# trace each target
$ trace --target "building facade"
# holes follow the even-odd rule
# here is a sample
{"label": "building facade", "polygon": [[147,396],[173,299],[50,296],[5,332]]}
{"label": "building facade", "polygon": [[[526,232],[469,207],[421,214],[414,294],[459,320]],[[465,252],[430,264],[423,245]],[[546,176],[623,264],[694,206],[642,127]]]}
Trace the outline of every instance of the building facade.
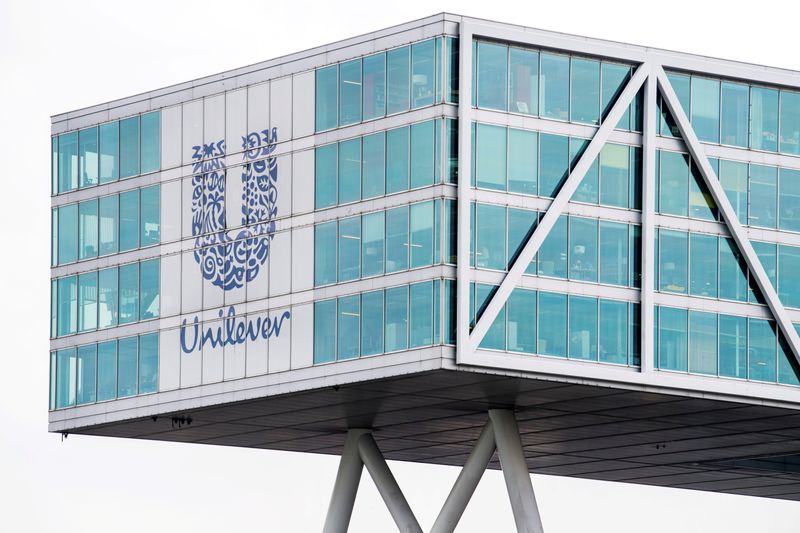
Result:
{"label": "building facade", "polygon": [[376,441],[389,458],[462,465],[484,426],[487,408],[515,410],[527,470],[800,500],[796,435],[800,427],[800,344],[794,325],[800,315],[800,73],[639,47],[442,14],[278,59],[52,117],[52,214],[50,430],[342,454],[348,428],[383,428]]}

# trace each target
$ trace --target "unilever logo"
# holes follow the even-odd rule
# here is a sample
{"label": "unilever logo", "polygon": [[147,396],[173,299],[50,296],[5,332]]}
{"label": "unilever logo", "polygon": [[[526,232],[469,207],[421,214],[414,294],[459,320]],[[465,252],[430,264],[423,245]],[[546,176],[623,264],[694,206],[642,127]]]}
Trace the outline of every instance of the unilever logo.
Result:
{"label": "unilever logo", "polygon": [[[277,127],[250,133],[242,138],[243,159],[241,209],[241,229],[228,231],[227,227],[226,194],[225,139],[193,148],[192,207],[192,234],[195,238],[194,257],[198,264],[203,278],[224,291],[240,288],[256,278],[269,256],[270,244],[274,237],[278,195],[277,187],[278,173],[277,159],[274,154],[277,141]],[[186,318],[182,323],[180,337],[182,352],[189,353],[210,343],[211,347],[239,344],[263,338],[278,337],[283,321],[291,317],[287,310],[278,317],[241,318],[236,316],[235,308],[231,305],[226,314],[219,310],[220,324],[200,332],[198,315],[194,317],[192,325],[188,328]]]}

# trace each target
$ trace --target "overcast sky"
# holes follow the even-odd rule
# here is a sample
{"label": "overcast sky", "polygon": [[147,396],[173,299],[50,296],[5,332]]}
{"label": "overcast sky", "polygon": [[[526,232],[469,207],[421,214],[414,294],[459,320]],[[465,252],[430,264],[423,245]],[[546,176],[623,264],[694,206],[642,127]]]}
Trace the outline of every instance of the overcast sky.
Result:
{"label": "overcast sky", "polygon": [[[744,10],[732,2],[677,1],[654,3],[659,9],[648,10],[646,1],[449,2],[262,2],[78,1],[41,2],[0,0],[0,168],[4,174],[0,213],[2,231],[0,321],[2,367],[0,371],[0,531],[116,532],[167,531],[217,532],[221,531],[320,532],[337,468],[336,457],[207,446],[74,436],[63,442],[60,436],[47,434],[49,293],[49,149],[50,115],[245,65],[444,11],[553,30],[800,70],[796,2],[759,2]],[[800,503],[533,475],[546,533],[569,532],[797,532],[800,522]],[[456,468],[390,463],[424,529],[429,528],[458,472]],[[500,472],[487,472],[457,531],[462,532],[513,532],[513,519]],[[364,474],[350,531],[368,533],[394,530],[393,523],[369,477]]]}

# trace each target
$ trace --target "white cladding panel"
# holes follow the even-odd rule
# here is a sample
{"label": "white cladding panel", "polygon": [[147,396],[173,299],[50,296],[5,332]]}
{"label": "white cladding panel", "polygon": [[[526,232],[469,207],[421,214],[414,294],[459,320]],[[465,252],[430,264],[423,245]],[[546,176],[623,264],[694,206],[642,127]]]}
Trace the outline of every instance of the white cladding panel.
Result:
{"label": "white cladding panel", "polygon": [[297,292],[313,288],[314,262],[313,261],[314,229],[311,225],[299,228],[292,229],[292,291]]}
{"label": "white cladding panel", "polygon": [[160,314],[164,317],[169,317],[177,315],[181,312],[181,254],[162,255],[160,262]]}
{"label": "white cladding panel", "polygon": [[282,315],[290,310],[284,309],[271,310],[270,314],[273,319],[273,327],[278,329],[273,329],[278,334],[269,337],[269,358],[268,369],[269,373],[285,371],[290,369],[291,337],[291,329],[292,323],[291,319],[281,321]]}
{"label": "white cladding panel", "polygon": [[270,123],[272,128],[277,128],[278,132],[278,139],[281,141],[292,139],[292,77],[285,77],[280,79],[272,81],[270,89]]}
{"label": "white cladding panel", "polygon": [[276,233],[270,245],[269,294],[273,296],[289,293],[290,291],[292,265],[291,262],[291,231],[283,231],[285,232]]}
{"label": "white cladding panel", "polygon": [[293,116],[293,138],[299,138],[314,134],[315,124],[315,118],[314,114],[315,106],[315,71],[308,71],[303,73],[298,74],[293,77],[293,100],[292,104]]}
{"label": "white cladding panel", "polygon": [[161,242],[165,244],[180,240],[181,236],[181,212],[180,208],[181,202],[181,179],[161,183],[161,201],[160,210],[161,214],[160,221],[161,224],[160,229]]}
{"label": "white cladding panel", "polygon": [[269,83],[261,83],[263,84],[253,85],[247,89],[248,93],[247,110],[248,123],[247,132],[260,131],[265,128],[270,124],[269,117],[269,107],[270,87]]}
{"label": "white cladding panel", "polygon": [[313,304],[308,304],[296,305],[292,307],[292,320],[296,326],[292,328],[291,363],[291,368],[294,369],[309,367],[313,365]]}
{"label": "white cladding panel", "polygon": [[247,89],[238,89],[240,90],[230,91],[225,94],[226,104],[226,113],[225,117],[226,125],[225,133],[227,152],[230,153],[241,150],[242,138],[248,133],[247,126]]}
{"label": "white cladding panel", "polygon": [[[214,142],[225,138],[225,94],[209,97],[204,100],[204,118],[203,141],[207,143]],[[234,147],[236,144],[232,138],[231,143]]]}
{"label": "white cladding panel", "polygon": [[161,109],[161,169],[169,169],[175,167],[180,166],[181,162],[182,120],[182,106],[177,106]]}
{"label": "white cladding panel", "polygon": [[314,207],[314,175],[315,151],[312,149],[292,153],[292,203],[291,207],[293,216],[313,211]]}
{"label": "white cladding panel", "polygon": [[194,152],[193,146],[201,146],[203,142],[203,100],[197,100],[185,103],[183,106],[183,127],[182,162],[184,165],[192,163],[192,156]]}
{"label": "white cladding panel", "polygon": [[[204,384],[221,382],[223,379],[223,346],[217,343],[207,342],[202,346],[202,383]],[[214,335],[219,330],[221,331],[225,326],[223,320],[215,320],[217,321],[204,322],[202,326],[203,331],[210,330]]]}
{"label": "white cladding panel", "polygon": [[169,329],[160,331],[159,338],[159,369],[158,373],[159,381],[159,391],[164,391],[178,389],[181,384],[181,362],[182,356],[180,348],[180,333],[179,329]]}

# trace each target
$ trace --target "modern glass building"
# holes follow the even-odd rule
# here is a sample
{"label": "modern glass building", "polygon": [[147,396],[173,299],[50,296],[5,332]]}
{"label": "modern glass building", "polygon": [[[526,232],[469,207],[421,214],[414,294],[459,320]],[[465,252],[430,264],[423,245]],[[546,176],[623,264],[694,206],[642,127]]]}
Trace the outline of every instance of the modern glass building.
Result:
{"label": "modern glass building", "polygon": [[[509,485],[519,531],[541,531],[527,471],[800,500],[800,339],[794,327],[800,320],[800,73],[442,14],[277,59],[52,117],[50,431],[343,454],[325,531],[345,531],[357,483],[351,474],[365,464],[380,487],[396,487],[382,458],[466,466],[433,531],[452,531],[473,489],[468,473],[502,466]],[[386,502],[402,531],[419,530],[404,499],[387,489]]]}

